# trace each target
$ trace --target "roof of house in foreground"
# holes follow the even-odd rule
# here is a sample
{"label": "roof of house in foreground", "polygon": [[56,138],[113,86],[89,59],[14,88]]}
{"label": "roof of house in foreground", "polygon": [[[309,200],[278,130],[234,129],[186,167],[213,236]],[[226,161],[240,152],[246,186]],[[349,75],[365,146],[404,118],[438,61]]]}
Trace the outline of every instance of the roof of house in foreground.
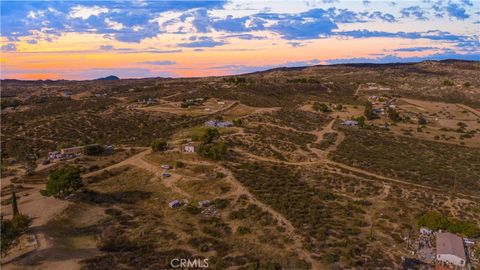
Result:
{"label": "roof of house in foreground", "polygon": [[466,256],[462,238],[454,234],[447,232],[443,232],[445,233],[437,233],[436,238],[437,254],[449,254],[454,255],[465,260],[466,260]]}

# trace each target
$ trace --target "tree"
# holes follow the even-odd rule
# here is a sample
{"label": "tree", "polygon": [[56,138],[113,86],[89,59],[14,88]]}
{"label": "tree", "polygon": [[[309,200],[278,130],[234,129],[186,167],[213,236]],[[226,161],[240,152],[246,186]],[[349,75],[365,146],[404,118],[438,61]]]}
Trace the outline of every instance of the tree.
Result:
{"label": "tree", "polygon": [[389,108],[388,110],[388,114],[390,118],[393,122],[399,122],[401,119],[400,114],[393,108]]}
{"label": "tree", "polygon": [[358,123],[358,124],[360,127],[364,127],[365,123],[365,118],[364,116],[360,116],[355,119]]}
{"label": "tree", "polygon": [[104,151],[104,147],[102,145],[96,144],[92,144],[90,145],[86,145],[83,150],[86,155],[101,155]]}
{"label": "tree", "polygon": [[370,120],[374,118],[373,107],[371,102],[367,101],[365,105],[365,107],[364,114],[367,119]]}
{"label": "tree", "polygon": [[242,126],[243,124],[242,120],[240,119],[235,119],[232,121],[235,126]]}
{"label": "tree", "polygon": [[204,133],[201,135],[200,139],[204,144],[208,144],[213,142],[213,140],[219,136],[219,132],[217,129],[213,128],[207,128]]}
{"label": "tree", "polygon": [[46,189],[41,191],[42,195],[47,196],[52,196],[62,198],[70,194],[78,189],[83,186],[79,168],[70,166],[56,170],[50,174],[47,184]]}
{"label": "tree", "polygon": [[1,221],[1,237],[0,242],[1,252],[4,256],[8,251],[13,245],[19,236],[25,232],[29,227],[31,223],[31,220],[27,215],[18,214],[13,216],[12,220],[4,220],[2,216]]}
{"label": "tree", "polygon": [[223,158],[227,152],[227,146],[222,142],[218,143],[216,143],[204,144],[200,145],[199,148],[198,152],[200,156],[214,160],[219,160]]}
{"label": "tree", "polygon": [[15,187],[13,187],[12,196],[12,215],[15,216],[19,214],[18,206],[17,204],[17,200],[16,196]]}
{"label": "tree", "polygon": [[328,107],[326,104],[318,102],[314,102],[313,107],[314,110],[323,112],[327,112],[329,108]]}
{"label": "tree", "polygon": [[164,151],[168,149],[168,145],[166,141],[157,139],[158,140],[154,140],[151,144],[152,150],[155,152],[160,152]]}

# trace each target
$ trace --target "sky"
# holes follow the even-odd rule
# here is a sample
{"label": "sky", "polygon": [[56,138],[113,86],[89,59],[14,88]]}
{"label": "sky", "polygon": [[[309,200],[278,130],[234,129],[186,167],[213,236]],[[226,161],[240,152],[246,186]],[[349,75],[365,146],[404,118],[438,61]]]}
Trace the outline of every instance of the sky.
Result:
{"label": "sky", "polygon": [[334,0],[282,1],[236,0],[202,1],[188,0],[164,1],[67,1],[10,1],[0,0],[1,8],[1,79],[71,79],[75,80],[92,79],[112,75],[122,78],[214,76],[246,73],[274,68],[324,64],[351,63],[383,63],[449,59],[480,60],[480,1],[466,0],[420,0],[416,1]]}

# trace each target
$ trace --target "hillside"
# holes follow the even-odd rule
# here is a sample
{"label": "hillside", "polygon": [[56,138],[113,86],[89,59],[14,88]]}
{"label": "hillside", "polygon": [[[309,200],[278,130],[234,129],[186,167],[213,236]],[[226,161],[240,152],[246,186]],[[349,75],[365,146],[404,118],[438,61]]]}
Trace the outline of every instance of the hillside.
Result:
{"label": "hillside", "polygon": [[[19,210],[34,220],[22,243],[32,236],[37,244],[19,244],[2,258],[2,267],[9,269],[27,266],[54,269],[168,269],[171,257],[208,258],[210,269],[399,269],[408,262],[424,263],[418,254],[420,216],[434,212],[451,221],[456,233],[476,237],[480,235],[480,62],[449,60],[402,64],[353,64],[277,69],[235,76],[196,78],[111,79],[86,81],[2,81],[2,140],[2,213],[6,219],[12,216],[11,197],[14,184],[17,191]],[[66,198],[45,197],[40,194],[52,172],[68,165],[79,168],[83,186]],[[97,155],[82,153],[50,160],[48,154],[67,147],[93,145],[113,146],[114,151]],[[167,142],[167,149],[151,149],[152,142]],[[196,141],[191,146],[196,153],[186,153],[185,142]]]}

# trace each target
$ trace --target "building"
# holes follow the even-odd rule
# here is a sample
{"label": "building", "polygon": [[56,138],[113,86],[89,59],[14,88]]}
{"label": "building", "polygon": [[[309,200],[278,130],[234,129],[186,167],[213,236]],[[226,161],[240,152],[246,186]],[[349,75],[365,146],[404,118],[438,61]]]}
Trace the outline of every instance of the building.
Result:
{"label": "building", "polygon": [[424,227],[421,227],[420,230],[420,234],[427,235],[429,235],[433,233],[432,230],[429,229]]}
{"label": "building", "polygon": [[346,120],[342,122],[342,125],[349,126],[356,126],[358,125],[358,121],[352,120]]}
{"label": "building", "polygon": [[60,151],[62,155],[77,155],[82,153],[83,151],[83,146],[78,146],[76,147],[64,148]]}
{"label": "building", "polygon": [[198,151],[198,148],[200,144],[200,142],[188,142],[190,143],[183,144],[181,147],[181,151],[187,153],[193,153]]}
{"label": "building", "polygon": [[199,207],[208,207],[210,205],[210,201],[208,200],[203,200],[205,201],[201,201],[198,203]]}
{"label": "building", "polygon": [[177,208],[181,207],[181,202],[177,200],[176,200],[169,202],[169,207],[172,208]]}
{"label": "building", "polygon": [[205,122],[205,126],[210,127],[219,127],[223,128],[226,127],[230,127],[234,126],[233,122],[231,121],[223,121],[212,120]]}
{"label": "building", "polygon": [[447,232],[440,232],[436,234],[436,258],[438,262],[445,264],[451,264],[457,266],[464,267],[467,261],[466,254],[462,238],[454,234]]}

